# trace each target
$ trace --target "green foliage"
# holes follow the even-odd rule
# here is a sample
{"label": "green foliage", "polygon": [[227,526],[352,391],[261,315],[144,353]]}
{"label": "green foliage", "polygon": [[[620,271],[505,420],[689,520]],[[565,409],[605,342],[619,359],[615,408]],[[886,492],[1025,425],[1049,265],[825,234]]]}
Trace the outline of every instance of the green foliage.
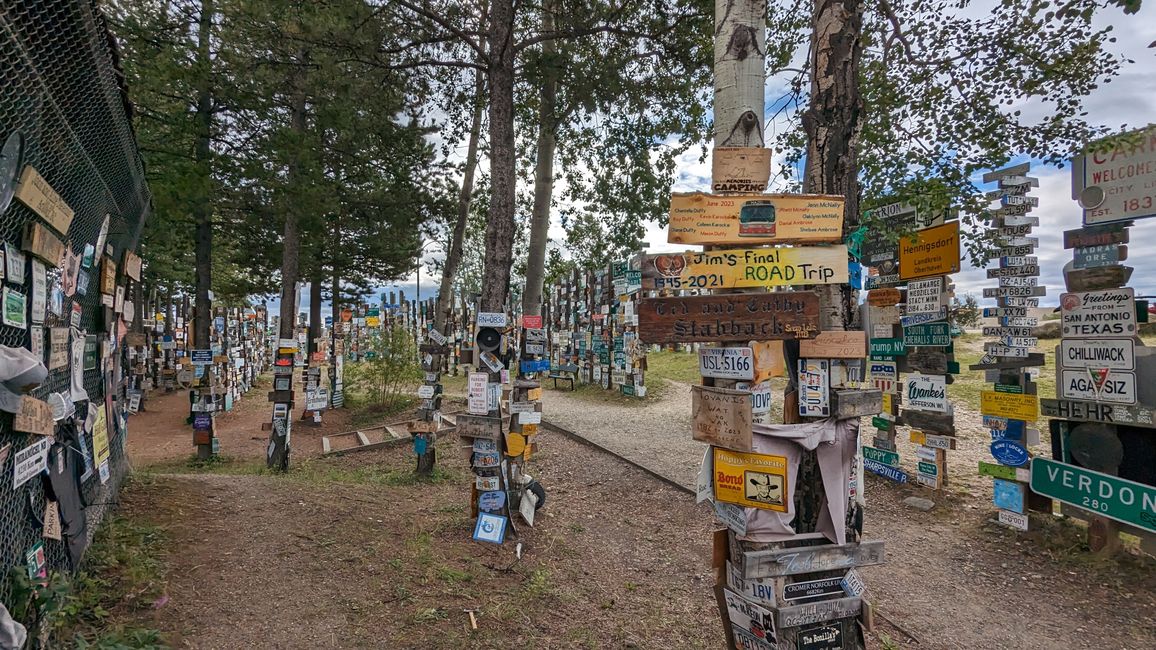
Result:
{"label": "green foliage", "polygon": [[124,624],[124,620],[151,609],[164,592],[165,570],[162,555],[164,537],[159,528],[120,517],[111,517],[102,524],[94,541],[85,556],[85,569],[74,575],[52,572],[44,584],[29,578],[23,566],[13,567],[10,577],[13,593],[11,612],[14,618],[29,623],[29,638],[36,638],[43,629],[64,646],[92,650],[159,650],[167,647],[158,631]]}
{"label": "green foliage", "polygon": [[957,325],[961,327],[977,327],[980,325],[982,312],[975,297],[970,293],[965,293],[962,301],[957,297],[952,298],[951,315],[951,320]]}
{"label": "green foliage", "polygon": [[371,336],[361,349],[364,358],[355,363],[345,364],[345,380],[355,393],[362,395],[373,405],[384,410],[386,414],[396,412],[409,404],[407,390],[420,381],[422,374],[417,358],[417,349],[411,334],[399,327],[385,329]]}

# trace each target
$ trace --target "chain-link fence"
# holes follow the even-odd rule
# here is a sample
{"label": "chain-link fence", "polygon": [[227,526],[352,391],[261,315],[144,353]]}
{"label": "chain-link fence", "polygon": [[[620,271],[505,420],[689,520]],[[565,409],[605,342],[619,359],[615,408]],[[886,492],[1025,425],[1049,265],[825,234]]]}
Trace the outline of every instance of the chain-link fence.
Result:
{"label": "chain-link fence", "polygon": [[[0,143],[16,131],[24,135],[23,164],[33,166],[76,213],[63,243],[82,256],[87,245],[95,246],[107,214],[112,259],[120,263],[127,248],[135,248],[151,201],[130,123],[130,111],[114,41],[93,1],[87,0],[3,0],[0,4]],[[14,464],[17,451],[29,444],[32,436],[13,430],[13,415],[0,412],[0,450],[10,444],[6,458],[0,453],[0,603],[11,597],[10,568],[25,566],[25,552],[42,539],[49,570],[73,570],[65,542],[44,539],[41,521],[46,505],[43,484],[38,477],[14,489]],[[82,307],[80,330],[106,341],[111,325],[102,308],[96,264],[89,271],[93,276],[85,295],[78,293],[49,308],[43,324],[31,324],[24,329],[0,323],[0,345],[36,349],[31,340],[54,326],[67,326],[74,301]],[[113,505],[126,470],[125,429],[109,421],[110,476],[104,484],[96,471],[81,486],[90,539],[104,513]],[[17,199],[0,216],[0,239],[20,248],[25,226],[40,217]],[[33,395],[45,400],[52,392],[70,393],[70,372],[67,366],[54,369]],[[104,407],[105,383],[99,364],[83,373],[83,385],[93,403]],[[31,294],[30,281],[22,284],[6,283],[5,287]],[[114,398],[123,397],[123,386],[115,380],[109,385]],[[52,306],[53,272],[49,263],[48,304]],[[88,403],[78,402],[77,413],[84,414]],[[99,262],[102,251],[94,251]]]}

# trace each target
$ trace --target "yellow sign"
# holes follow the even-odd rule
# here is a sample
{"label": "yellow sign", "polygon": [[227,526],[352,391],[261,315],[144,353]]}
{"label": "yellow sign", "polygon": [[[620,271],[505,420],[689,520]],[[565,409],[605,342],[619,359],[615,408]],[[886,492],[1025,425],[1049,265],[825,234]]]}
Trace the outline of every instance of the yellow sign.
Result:
{"label": "yellow sign", "polygon": [[[75,212],[39,173],[30,164],[23,169],[19,183],[16,188],[14,196],[44,219],[53,229],[62,234],[67,234]],[[97,250],[97,255],[103,253]]]}
{"label": "yellow sign", "polygon": [[1039,416],[1039,404],[1037,395],[1020,394],[991,391],[981,391],[980,408],[981,414],[1031,422],[1037,420]]}
{"label": "yellow sign", "polygon": [[99,405],[93,428],[94,465],[98,468],[109,461],[110,457],[110,450],[109,439],[107,433],[107,427],[106,410],[103,404]]}
{"label": "yellow sign", "polygon": [[959,227],[958,220],[934,227],[921,230],[908,237],[901,238],[899,244],[899,275],[901,279],[909,279],[948,274],[959,271],[961,257]]}
{"label": "yellow sign", "polygon": [[536,401],[541,400],[542,396],[542,388],[533,388],[527,390],[527,395],[526,399],[529,401]]}
{"label": "yellow sign", "polygon": [[526,438],[521,434],[513,432],[509,432],[505,434],[507,451],[505,452],[510,456],[518,456],[523,454],[526,450]]}
{"label": "yellow sign", "polygon": [[750,341],[749,346],[753,350],[755,365],[755,375],[753,383],[760,383],[774,377],[786,377],[786,370],[783,340],[773,340],[771,341]]}
{"label": "yellow sign", "polygon": [[882,395],[882,408],[881,412],[888,414],[892,413],[892,394],[884,392]]}
{"label": "yellow sign", "polygon": [[840,196],[793,194],[756,194],[712,195],[699,192],[672,195],[669,219],[668,242],[687,244],[741,244],[807,242],[840,242],[843,238],[844,198]]}
{"label": "yellow sign", "polygon": [[715,289],[822,284],[839,284],[848,282],[848,262],[846,245],[787,248],[744,249],[647,255],[642,266],[643,289]]}
{"label": "yellow sign", "polygon": [[380,318],[376,316],[366,316],[366,326],[371,327],[380,327]]}
{"label": "yellow sign", "polygon": [[713,484],[715,499],[722,502],[783,512],[788,511],[788,501],[791,497],[788,487],[788,462],[786,457],[744,452],[736,452],[712,446],[713,456]]}

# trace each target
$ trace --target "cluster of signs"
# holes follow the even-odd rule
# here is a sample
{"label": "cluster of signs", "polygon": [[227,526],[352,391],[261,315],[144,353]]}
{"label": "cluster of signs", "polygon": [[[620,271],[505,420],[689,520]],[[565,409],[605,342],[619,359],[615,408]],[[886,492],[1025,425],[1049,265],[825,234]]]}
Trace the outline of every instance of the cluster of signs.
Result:
{"label": "cluster of signs", "polygon": [[1027,485],[1020,481],[1024,474],[1014,470],[1026,467],[1031,457],[1028,447],[1039,442],[1038,431],[1032,428],[1038,415],[1038,398],[1029,368],[1043,366],[1043,355],[1031,351],[1039,344],[1034,332],[1039,320],[1033,314],[1046,290],[1038,281],[1040,271],[1035,253],[1039,238],[1029,236],[1040,220],[1030,214],[1039,201],[1029,193],[1040,184],[1038,179],[1027,176],[1031,166],[1025,163],[986,174],[982,180],[997,183],[997,189],[987,193],[987,199],[1000,201],[992,224],[999,248],[998,267],[987,270],[987,278],[997,281],[998,287],[984,289],[984,296],[996,298],[997,307],[984,309],[983,316],[994,324],[983,327],[983,334],[991,339],[984,343],[984,355],[972,369],[985,371],[993,389],[981,391],[980,411],[992,438],[988,449],[996,463],[980,462],[979,472],[993,477],[993,503],[999,510],[999,521],[1014,528],[1027,530]]}
{"label": "cluster of signs", "polygon": [[519,377],[513,379],[499,356],[506,344],[508,321],[506,314],[495,312],[479,312],[476,317],[478,370],[467,374],[467,412],[456,416],[456,431],[459,438],[468,444],[464,448],[475,476],[471,509],[476,517],[473,539],[502,545],[508,528],[514,527],[512,512],[515,508],[523,520],[533,527],[539,496],[528,488],[522,470],[523,463],[530,460],[542,420],[541,389],[537,376],[549,370],[549,361],[537,357],[549,351],[529,346],[544,345],[547,339],[541,316],[522,316],[521,331],[522,352],[519,364]]}
{"label": "cluster of signs", "polygon": [[1124,135],[1118,144],[1094,148],[1073,161],[1073,196],[1084,210],[1084,228],[1064,232],[1064,246],[1073,252],[1073,260],[1063,268],[1067,292],[1060,296],[1061,342],[1057,350],[1057,398],[1041,400],[1043,414],[1052,418],[1053,459],[1034,458],[1030,470],[1030,490],[1101,518],[1128,524],[1134,533],[1156,533],[1156,474],[1134,459],[1152,456],[1154,445],[1150,433],[1156,426],[1156,391],[1152,387],[1154,357],[1139,339],[1139,320],[1146,320],[1145,302],[1136,300],[1133,289],[1126,287],[1132,269],[1121,264],[1128,256],[1129,227],[1134,219],[1156,217],[1156,129],[1150,128]]}
{"label": "cluster of signs", "polygon": [[[945,391],[959,365],[955,363],[949,306],[953,288],[948,275],[960,269],[961,257],[958,221],[947,221],[945,212],[931,210],[902,202],[883,205],[867,212],[865,219],[870,228],[861,250],[861,259],[869,268],[867,305],[869,338],[866,382],[883,392],[882,410],[871,419],[876,432],[872,444],[863,446],[864,469],[899,483],[915,482],[932,489],[942,489],[946,482],[946,449],[954,449],[953,413]],[[895,440],[898,424],[910,424],[917,457],[913,476],[901,468]]]}

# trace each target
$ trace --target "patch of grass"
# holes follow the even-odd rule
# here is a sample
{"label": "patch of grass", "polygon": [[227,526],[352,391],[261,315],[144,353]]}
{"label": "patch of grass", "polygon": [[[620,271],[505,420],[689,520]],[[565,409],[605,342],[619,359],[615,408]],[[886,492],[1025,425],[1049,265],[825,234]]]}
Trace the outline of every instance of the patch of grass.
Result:
{"label": "patch of grass", "polygon": [[525,581],[523,585],[523,590],[528,597],[536,598],[544,596],[551,593],[553,589],[550,579],[549,571],[544,568],[536,568]]}
{"label": "patch of grass", "polygon": [[234,475],[247,474],[262,474],[265,469],[265,463],[256,459],[237,458],[226,455],[216,455],[204,460],[192,455],[184,459],[175,459],[163,461],[138,468],[144,475],[153,474],[176,473],[197,473]]}
{"label": "patch of grass", "polygon": [[469,582],[473,580],[473,575],[467,571],[458,570],[451,567],[442,565],[437,568],[437,577],[448,583],[453,584],[461,582]]}
{"label": "patch of grass", "polygon": [[334,483],[368,485],[381,485],[393,487],[437,484],[460,481],[461,476],[459,471],[438,465],[430,476],[418,476],[411,467],[402,468],[388,468],[375,465],[349,466],[334,464],[330,459],[306,459],[291,467],[287,474],[270,473],[274,476],[282,476],[287,479],[315,483]]}
{"label": "patch of grass", "polygon": [[31,624],[30,639],[46,628],[60,647],[118,650],[149,650],[167,648],[160,632],[136,624],[149,611],[163,603],[166,591],[165,536],[161,528],[128,517],[111,516],[104,521],[85,556],[85,569],[74,575],[52,573],[44,586],[30,582],[21,567],[13,572],[13,598],[10,604],[14,616]]}
{"label": "patch of grass", "polygon": [[449,614],[446,610],[437,608],[424,608],[415,613],[414,621],[418,623],[430,623],[445,620],[449,618]]}
{"label": "patch of grass", "polygon": [[[642,397],[623,395],[619,389],[609,390],[603,388],[597,384],[575,384],[575,390],[571,391],[566,388],[559,388],[557,392],[591,403],[612,404],[633,407],[639,407],[644,406],[651,401],[659,399],[664,395],[670,384],[664,380],[652,378],[648,375],[646,379],[647,395]],[[552,387],[548,385],[547,389],[553,391]]]}
{"label": "patch of grass", "polygon": [[664,351],[648,353],[646,358],[648,384],[651,377],[691,384],[700,384],[698,355],[694,353]]}

